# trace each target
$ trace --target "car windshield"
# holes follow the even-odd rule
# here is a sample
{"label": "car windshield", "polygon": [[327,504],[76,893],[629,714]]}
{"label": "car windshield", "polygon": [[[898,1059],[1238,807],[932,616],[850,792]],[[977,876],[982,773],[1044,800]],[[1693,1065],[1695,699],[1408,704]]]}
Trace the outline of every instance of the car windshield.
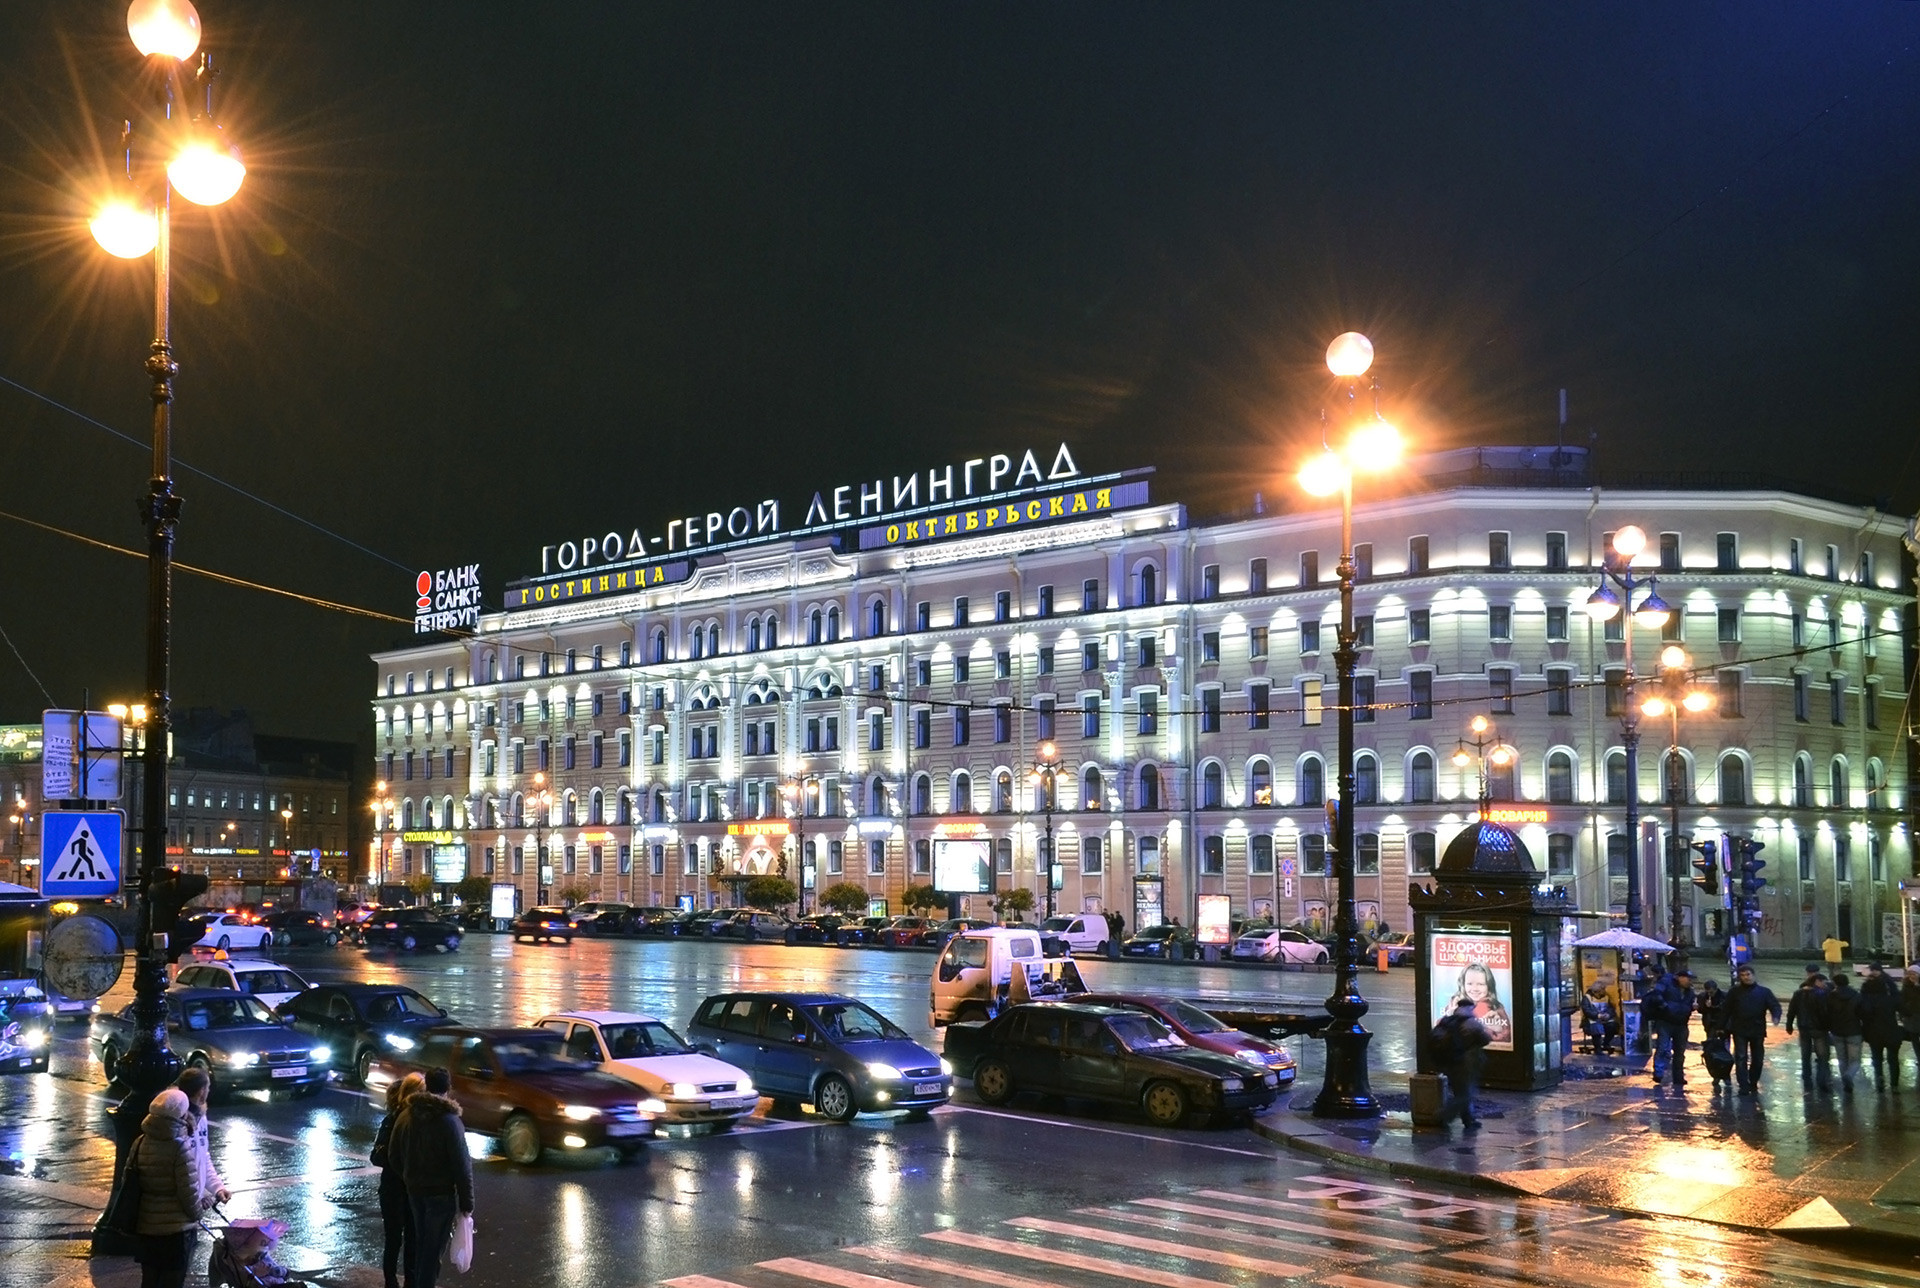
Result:
{"label": "car windshield", "polygon": [[1174,1033],[1156,1019],[1143,1014],[1130,1014],[1111,1017],[1107,1022],[1109,1029],[1127,1050],[1137,1052],[1148,1052],[1178,1048],[1184,1045]]}
{"label": "car windshield", "polygon": [[419,1018],[441,1018],[442,1012],[421,995],[409,991],[376,994],[364,999],[362,1005],[363,1013],[368,1020],[377,1022]]}
{"label": "car windshield", "polygon": [[1045,920],[1042,924],[1042,929],[1052,931],[1064,931],[1072,925],[1072,918],[1064,917],[1055,917]]}
{"label": "car windshield", "polygon": [[1155,940],[1171,938],[1175,933],[1175,928],[1170,925],[1158,925],[1146,929],[1140,932],[1139,938],[1147,940]]}
{"label": "car windshield", "polygon": [[695,1050],[679,1035],[662,1023],[655,1021],[602,1024],[600,1029],[612,1059],[626,1059],[689,1054]]}
{"label": "car windshield", "polygon": [[189,1031],[201,1031],[257,1025],[270,1025],[276,1023],[275,1017],[265,1005],[252,997],[236,996],[193,1000],[180,1004],[181,1021]]}
{"label": "car windshield", "polygon": [[831,1038],[839,1041],[904,1040],[909,1037],[905,1032],[862,1003],[848,1001],[818,1004],[807,1008],[809,1014]]}
{"label": "car windshield", "polygon": [[259,970],[240,973],[239,978],[241,989],[251,994],[272,993],[295,993],[303,991],[308,986],[296,974],[286,970]]}
{"label": "car windshield", "polygon": [[576,1072],[593,1069],[593,1062],[575,1057],[566,1052],[558,1035],[547,1036],[529,1035],[493,1042],[493,1051],[502,1070],[511,1075],[535,1073]]}
{"label": "car windshield", "polygon": [[1188,1031],[1197,1034],[1206,1034],[1232,1032],[1232,1027],[1196,1006],[1182,1001],[1173,1001],[1163,1004],[1165,1012]]}

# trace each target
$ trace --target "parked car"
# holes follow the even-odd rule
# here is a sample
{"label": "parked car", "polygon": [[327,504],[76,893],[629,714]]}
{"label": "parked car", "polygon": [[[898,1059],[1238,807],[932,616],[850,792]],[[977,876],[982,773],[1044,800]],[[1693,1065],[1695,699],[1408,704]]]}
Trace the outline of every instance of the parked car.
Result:
{"label": "parked car", "polygon": [[1105,954],[1110,936],[1108,924],[1101,914],[1088,913],[1050,917],[1041,924],[1040,931],[1043,937],[1062,939],[1070,952]]}
{"label": "parked car", "polygon": [[789,923],[786,918],[775,913],[759,911],[743,911],[726,921],[718,924],[715,933],[720,937],[751,941],[760,940],[784,941]]}
{"label": "parked car", "polygon": [[896,948],[921,946],[926,932],[934,924],[931,919],[921,916],[907,915],[893,918],[879,931],[878,942],[883,946]]}
{"label": "parked car", "polygon": [[1366,952],[1370,958],[1383,949],[1387,952],[1389,965],[1411,965],[1416,961],[1417,946],[1412,932],[1403,931],[1390,933],[1373,941]]}
{"label": "parked car", "polygon": [[985,919],[963,917],[939,920],[931,923],[923,933],[921,941],[922,945],[938,948],[942,947],[951,936],[969,930],[990,928],[998,924]]}
{"label": "parked car", "polygon": [[340,935],[331,917],[306,909],[282,909],[264,915],[259,922],[273,932],[273,943],[278,946],[306,947],[315,946],[333,947],[339,943]]}
{"label": "parked car", "polygon": [[790,924],[787,943],[836,943],[837,930],[846,919],[837,914],[824,913],[805,916]]}
{"label": "parked car", "polygon": [[448,1028],[432,1031],[413,1050],[385,1052],[373,1059],[367,1085],[381,1096],[409,1072],[447,1068],[466,1131],[497,1139],[504,1154],[518,1165],[534,1165],[545,1150],[612,1148],[627,1157],[638,1151],[652,1133],[661,1102],[645,1097],[631,1083],[599,1071],[597,1063],[568,1054],[560,1035],[543,1028]]}
{"label": "parked car", "polygon": [[338,1065],[364,1084],[375,1055],[383,1050],[404,1054],[415,1049],[427,1031],[455,1023],[447,1013],[416,990],[398,985],[361,982],[320,984],[296,996],[280,1010],[297,1032],[326,1045],[335,1053]]}
{"label": "parked car", "polygon": [[1003,1106],[1025,1091],[1139,1106],[1150,1122],[1163,1127],[1178,1126],[1192,1117],[1220,1117],[1260,1111],[1276,1099],[1279,1076],[1237,1058],[1191,1046],[1151,1014],[1074,1000],[1016,1005],[984,1023],[947,1026],[946,1056],[955,1069],[972,1078],[976,1093],[988,1104]]}
{"label": "parked car", "polygon": [[217,953],[214,960],[181,964],[175,973],[173,984],[179,987],[221,989],[241,992],[257,998],[271,1009],[278,1009],[312,986],[311,982],[290,968],[268,960],[234,960]]}
{"label": "parked car", "polygon": [[1211,1014],[1196,1002],[1126,993],[1090,993],[1072,1000],[1090,1004],[1139,1011],[1153,1016],[1191,1046],[1244,1060],[1274,1073],[1281,1088],[1292,1085],[1297,1073],[1293,1057],[1283,1046],[1237,1029]]}
{"label": "parked car", "polygon": [[835,994],[789,993],[727,993],[710,997],[698,1007],[688,1033],[702,1049],[749,1073],[760,1093],[787,1107],[809,1101],[820,1114],[845,1122],[861,1112],[906,1110],[909,1118],[922,1119],[951,1095],[951,1070],[940,1058],[912,1040],[905,1031],[863,1003]]}
{"label": "parked car", "polygon": [[412,952],[430,948],[438,948],[450,952],[457,949],[464,935],[457,923],[440,916],[431,908],[404,908],[384,911],[368,920],[362,927],[362,942],[369,948],[392,947],[404,952]]}
{"label": "parked car", "polygon": [[641,936],[656,936],[670,934],[669,926],[680,915],[678,909],[658,906],[637,908],[627,921],[624,933]]}
{"label": "parked car", "polygon": [[47,1072],[50,1060],[54,1014],[45,992],[34,980],[22,978],[0,980],[0,1073]]}
{"label": "parked car", "polygon": [[[175,988],[166,992],[168,1046],[184,1066],[201,1068],[210,1075],[214,1093],[221,1095],[238,1090],[287,1090],[296,1095],[310,1095],[328,1080],[335,1052],[331,1045],[301,1033],[256,998],[228,989]],[[110,1083],[117,1079],[121,1060],[131,1047],[135,1030],[131,1003],[120,1011],[95,1016],[89,1040]]]}
{"label": "parked car", "polygon": [[1171,924],[1162,924],[1142,929],[1122,942],[1122,955],[1130,957],[1141,956],[1168,959],[1192,958],[1195,950],[1195,940],[1192,932],[1185,927]]}
{"label": "parked car", "polygon": [[665,1106],[657,1120],[662,1123],[711,1124],[718,1132],[730,1129],[738,1118],[756,1109],[760,1098],[748,1072],[699,1051],[662,1021],[647,1015],[606,1011],[575,1011],[545,1016],[535,1026],[561,1034],[568,1054],[597,1063],[601,1070],[635,1084]]}
{"label": "parked car", "polygon": [[835,942],[841,947],[878,945],[881,934],[892,919],[881,916],[869,916],[855,920],[844,921],[837,929]]}
{"label": "parked car", "polygon": [[691,924],[681,933],[699,935],[707,937],[719,937],[723,932],[723,928],[740,915],[751,910],[729,907],[710,909],[702,920],[697,912],[698,925]]}
{"label": "parked car", "polygon": [[629,914],[634,911],[633,906],[626,903],[590,901],[576,905],[569,912],[574,929],[581,934],[602,936],[621,933]]}
{"label": "parked car", "polygon": [[535,907],[522,912],[509,926],[510,937],[515,943],[524,938],[537,943],[558,941],[570,944],[575,932],[574,926],[566,910],[558,907]]}

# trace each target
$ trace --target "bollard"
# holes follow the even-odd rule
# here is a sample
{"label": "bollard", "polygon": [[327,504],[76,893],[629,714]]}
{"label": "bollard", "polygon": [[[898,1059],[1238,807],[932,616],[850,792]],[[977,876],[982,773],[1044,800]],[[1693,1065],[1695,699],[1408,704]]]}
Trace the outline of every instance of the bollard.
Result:
{"label": "bollard", "polygon": [[1390,970],[1390,955],[1388,949],[1382,947],[1377,949],[1377,972],[1387,974]]}
{"label": "bollard", "polygon": [[1443,1080],[1440,1075],[1416,1073],[1409,1077],[1410,1105],[1413,1123],[1417,1127],[1436,1127],[1443,1126],[1444,1097]]}

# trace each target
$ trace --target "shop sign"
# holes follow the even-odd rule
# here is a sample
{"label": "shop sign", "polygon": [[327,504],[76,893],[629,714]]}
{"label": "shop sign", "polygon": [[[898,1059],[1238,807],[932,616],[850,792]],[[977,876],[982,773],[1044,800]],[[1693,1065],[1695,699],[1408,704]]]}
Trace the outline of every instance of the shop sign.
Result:
{"label": "shop sign", "polygon": [[414,634],[477,629],[481,605],[480,564],[475,563],[447,569],[421,571],[416,575]]}
{"label": "shop sign", "polygon": [[1506,825],[1529,824],[1547,824],[1550,820],[1550,814],[1547,809],[1538,807],[1491,806],[1485,810],[1481,821]]}
{"label": "shop sign", "polygon": [[784,820],[730,822],[727,827],[727,835],[733,837],[785,837],[791,834],[791,824]]}
{"label": "shop sign", "polygon": [[906,518],[860,530],[858,546],[862,550],[907,546],[1080,519],[1148,504],[1148,480],[1142,479],[1103,486],[1089,486],[1034,495],[1016,496],[989,504]]}

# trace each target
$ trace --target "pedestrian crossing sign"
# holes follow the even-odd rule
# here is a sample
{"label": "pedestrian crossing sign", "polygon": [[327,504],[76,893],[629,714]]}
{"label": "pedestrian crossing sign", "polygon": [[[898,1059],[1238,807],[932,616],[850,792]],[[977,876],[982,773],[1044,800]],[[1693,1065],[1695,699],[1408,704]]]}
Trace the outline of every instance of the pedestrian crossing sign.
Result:
{"label": "pedestrian crossing sign", "polygon": [[119,895],[124,815],[118,811],[46,811],[42,817],[43,894],[54,897],[97,897]]}

